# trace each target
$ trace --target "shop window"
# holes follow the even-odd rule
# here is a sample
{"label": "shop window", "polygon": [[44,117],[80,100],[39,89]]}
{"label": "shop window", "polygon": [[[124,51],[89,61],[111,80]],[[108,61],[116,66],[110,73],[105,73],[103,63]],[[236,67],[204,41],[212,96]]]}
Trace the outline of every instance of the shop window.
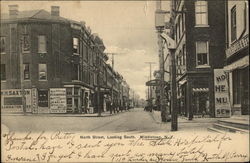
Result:
{"label": "shop window", "polygon": [[30,52],[30,39],[29,35],[23,35],[22,38],[22,51],[23,53],[27,53]]}
{"label": "shop window", "polygon": [[237,24],[236,19],[236,6],[234,6],[231,10],[231,41],[234,42],[232,41],[236,40],[237,36],[237,32],[236,29],[237,31],[236,26],[237,26],[236,22]]}
{"label": "shop window", "polygon": [[1,64],[1,80],[6,80],[6,65],[5,64]]}
{"label": "shop window", "polygon": [[79,95],[79,88],[74,88],[74,95]]}
{"label": "shop window", "polygon": [[207,1],[203,0],[197,0],[195,3],[195,16],[196,24],[197,26],[201,26],[208,25],[208,14],[207,5]]}
{"label": "shop window", "polygon": [[6,53],[6,37],[2,37],[1,35],[0,40],[0,51],[1,55],[2,53]]}
{"label": "shop window", "polygon": [[47,65],[45,64],[39,64],[39,80],[47,80]]}
{"label": "shop window", "polygon": [[79,39],[77,38],[73,38],[73,53],[75,54],[79,54]]}
{"label": "shop window", "polygon": [[24,80],[29,80],[30,78],[30,71],[29,64],[27,63],[23,65],[24,73]]}
{"label": "shop window", "polygon": [[46,44],[46,36],[44,35],[39,35],[38,38],[38,53],[47,53]]}
{"label": "shop window", "polygon": [[209,65],[208,60],[208,46],[209,48],[208,43],[207,41],[199,41],[197,42],[196,43],[196,54],[197,60],[196,58],[197,66],[208,65]]}

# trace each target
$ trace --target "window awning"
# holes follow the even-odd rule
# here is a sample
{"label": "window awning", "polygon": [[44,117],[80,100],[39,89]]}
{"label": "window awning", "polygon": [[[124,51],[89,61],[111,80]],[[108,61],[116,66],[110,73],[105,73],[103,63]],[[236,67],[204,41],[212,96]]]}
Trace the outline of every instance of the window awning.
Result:
{"label": "window awning", "polygon": [[209,88],[193,88],[193,90],[192,88],[193,92],[208,92],[209,90]]}
{"label": "window awning", "polygon": [[240,59],[235,62],[234,62],[231,64],[224,67],[225,71],[232,71],[236,69],[241,69],[246,67],[249,66],[249,57],[248,55]]}

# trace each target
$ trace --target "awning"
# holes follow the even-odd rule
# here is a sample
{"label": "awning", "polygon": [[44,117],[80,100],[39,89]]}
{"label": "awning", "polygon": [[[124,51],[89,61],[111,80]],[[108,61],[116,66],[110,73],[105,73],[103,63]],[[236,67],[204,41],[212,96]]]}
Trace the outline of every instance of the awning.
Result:
{"label": "awning", "polygon": [[249,57],[248,55],[240,59],[235,62],[234,62],[231,64],[224,67],[225,71],[232,71],[236,69],[241,69],[246,67],[249,66]]}
{"label": "awning", "polygon": [[186,83],[188,81],[186,80],[181,80],[180,82],[179,80],[179,85],[182,85]]}
{"label": "awning", "polygon": [[208,92],[209,90],[209,88],[193,88],[193,90],[192,88],[193,92]]}

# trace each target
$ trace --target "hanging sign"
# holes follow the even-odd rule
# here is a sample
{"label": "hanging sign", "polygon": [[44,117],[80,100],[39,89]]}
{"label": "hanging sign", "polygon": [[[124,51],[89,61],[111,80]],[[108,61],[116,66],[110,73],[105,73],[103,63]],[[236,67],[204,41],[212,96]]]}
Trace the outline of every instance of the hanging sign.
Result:
{"label": "hanging sign", "polygon": [[218,117],[230,117],[231,113],[231,110],[229,98],[228,79],[227,81],[228,76],[223,69],[214,69],[214,83],[215,101],[215,116]]}

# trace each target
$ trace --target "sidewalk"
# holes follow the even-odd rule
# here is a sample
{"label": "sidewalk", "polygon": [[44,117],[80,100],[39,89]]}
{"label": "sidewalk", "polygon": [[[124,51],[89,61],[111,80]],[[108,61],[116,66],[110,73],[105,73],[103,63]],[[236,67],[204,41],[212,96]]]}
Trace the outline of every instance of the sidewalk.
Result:
{"label": "sidewalk", "polygon": [[[98,113],[94,113],[82,114],[62,113],[57,113],[59,114],[53,113],[37,113],[39,114],[26,113],[26,116],[39,116],[56,117],[98,117]],[[113,116],[117,115],[121,113],[125,113],[126,111],[110,114],[110,112],[108,111],[101,113],[101,117],[104,117]],[[1,113],[2,116],[24,116],[24,114],[22,113]]]}
{"label": "sidewalk", "polygon": [[[212,124],[216,122],[219,119],[217,118],[194,118],[193,120],[189,120],[184,117],[178,117],[178,131],[207,131],[207,128],[212,126]],[[150,113],[157,124],[160,124],[166,127],[170,130],[171,124],[171,122],[161,122],[161,112],[159,111],[152,111],[152,113]]]}

